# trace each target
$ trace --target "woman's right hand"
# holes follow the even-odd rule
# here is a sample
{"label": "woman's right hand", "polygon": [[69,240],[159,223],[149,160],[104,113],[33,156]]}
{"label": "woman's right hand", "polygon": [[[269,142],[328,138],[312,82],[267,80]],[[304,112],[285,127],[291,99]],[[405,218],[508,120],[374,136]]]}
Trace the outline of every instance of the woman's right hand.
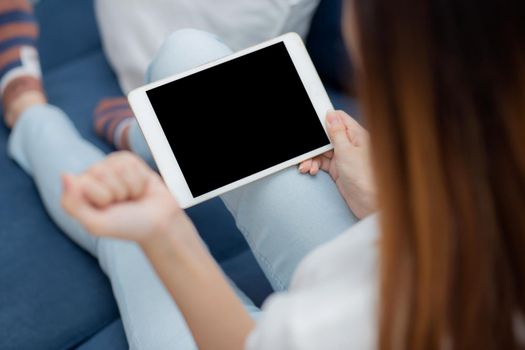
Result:
{"label": "woman's right hand", "polygon": [[352,212],[360,219],[372,214],[376,209],[376,191],[371,164],[369,136],[366,130],[347,114],[341,111],[328,112],[327,119],[328,132],[334,146],[334,150],[300,164],[299,169],[301,173],[315,175],[321,170],[328,172],[335,182],[339,190]]}
{"label": "woman's right hand", "polygon": [[135,241],[141,244],[145,244],[161,235],[171,232],[176,232],[178,237],[188,233],[193,235],[193,226],[168,189],[158,174],[154,172],[138,157],[128,152],[117,152],[110,155],[81,174],[75,175],[68,174],[63,176],[64,192],[62,198],[62,205],[66,212],[72,216],[92,234],[98,236],[104,236]]}

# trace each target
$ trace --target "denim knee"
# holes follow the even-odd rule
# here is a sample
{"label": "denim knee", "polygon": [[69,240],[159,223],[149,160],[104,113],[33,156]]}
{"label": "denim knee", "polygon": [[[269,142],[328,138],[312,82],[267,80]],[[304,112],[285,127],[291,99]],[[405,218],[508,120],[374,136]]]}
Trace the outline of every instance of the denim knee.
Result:
{"label": "denim knee", "polygon": [[150,65],[146,77],[147,82],[159,80],[185,71],[221,58],[232,53],[231,49],[216,36],[210,33],[204,31],[193,29],[181,29],[173,33],[167,38]]}

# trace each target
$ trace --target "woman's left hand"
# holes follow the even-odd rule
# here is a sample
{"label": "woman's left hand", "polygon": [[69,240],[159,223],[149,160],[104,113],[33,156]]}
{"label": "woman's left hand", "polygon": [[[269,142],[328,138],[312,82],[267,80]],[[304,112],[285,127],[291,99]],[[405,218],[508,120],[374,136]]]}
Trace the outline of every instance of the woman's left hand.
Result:
{"label": "woman's left hand", "polygon": [[96,164],[80,175],[63,175],[64,192],[62,199],[62,206],[70,215],[76,219],[91,233],[98,236],[109,236],[143,243],[157,235],[162,234],[179,223],[183,220],[189,220],[161,179],[159,175],[154,172],[140,159],[131,153],[127,152],[118,152],[109,156],[101,162]]}
{"label": "woman's left hand", "polygon": [[376,211],[376,191],[370,161],[370,145],[368,132],[356,121],[347,114],[341,111],[332,111],[327,114],[327,130],[334,146],[334,150],[317,157],[301,163],[299,169],[301,173],[315,175],[321,170],[329,173],[349,207],[356,216],[361,219]]}

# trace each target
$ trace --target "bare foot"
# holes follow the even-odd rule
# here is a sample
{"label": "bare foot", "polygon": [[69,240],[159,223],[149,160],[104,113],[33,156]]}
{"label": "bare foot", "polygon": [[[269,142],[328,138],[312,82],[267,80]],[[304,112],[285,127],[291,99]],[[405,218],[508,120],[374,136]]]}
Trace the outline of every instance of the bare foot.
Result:
{"label": "bare foot", "polygon": [[6,125],[10,128],[13,128],[19,118],[24,111],[31,107],[38,105],[43,105],[47,103],[47,99],[41,91],[37,90],[29,90],[19,95],[17,98],[10,102],[8,106],[5,106],[5,114],[4,116]]}

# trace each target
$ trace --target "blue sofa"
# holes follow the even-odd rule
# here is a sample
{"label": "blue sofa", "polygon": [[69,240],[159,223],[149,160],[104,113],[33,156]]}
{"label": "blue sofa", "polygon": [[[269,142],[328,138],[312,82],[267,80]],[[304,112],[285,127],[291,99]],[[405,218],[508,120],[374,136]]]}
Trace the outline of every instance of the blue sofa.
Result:
{"label": "blue sofa", "polygon": [[[126,349],[127,345],[118,310],[108,281],[93,258],[74,244],[55,226],[46,213],[32,180],[6,156],[7,128],[0,128],[0,349]],[[72,118],[82,135],[102,149],[109,152],[109,148],[95,136],[92,130],[92,111],[102,97],[121,95],[117,81],[103,54],[95,19],[92,0],[41,0],[35,8],[41,27],[41,39],[39,44],[46,88],[51,102],[60,107]],[[259,305],[271,293],[271,289],[230,216],[220,201],[216,199],[190,209],[189,213],[212,252],[226,273]],[[349,62],[342,43],[339,22],[342,3],[338,0],[323,0],[316,14],[308,41],[311,54],[336,106],[355,114],[355,103],[342,92],[345,80],[349,79]]]}

